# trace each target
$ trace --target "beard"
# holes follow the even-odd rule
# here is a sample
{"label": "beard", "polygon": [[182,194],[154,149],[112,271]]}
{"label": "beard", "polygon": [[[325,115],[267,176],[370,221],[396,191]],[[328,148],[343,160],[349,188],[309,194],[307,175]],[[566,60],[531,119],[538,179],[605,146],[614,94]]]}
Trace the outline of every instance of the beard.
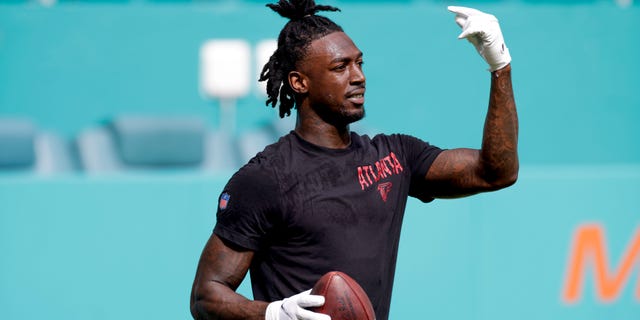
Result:
{"label": "beard", "polygon": [[343,112],[341,119],[344,121],[346,125],[356,122],[364,118],[366,114],[366,113],[363,105],[358,111],[359,112]]}
{"label": "beard", "polygon": [[348,109],[346,108],[342,108],[339,110],[334,110],[329,107],[325,106],[319,106],[313,107],[314,110],[320,117],[324,122],[331,124],[337,127],[342,127],[347,126],[352,123],[356,122],[364,118],[366,113],[364,105],[357,108],[352,108]]}

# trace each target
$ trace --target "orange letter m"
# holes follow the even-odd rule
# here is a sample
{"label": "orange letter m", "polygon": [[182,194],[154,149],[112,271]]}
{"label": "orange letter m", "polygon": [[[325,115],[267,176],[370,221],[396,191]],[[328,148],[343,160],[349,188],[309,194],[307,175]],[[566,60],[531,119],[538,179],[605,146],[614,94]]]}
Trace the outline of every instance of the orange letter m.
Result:
{"label": "orange letter m", "polygon": [[[601,226],[597,224],[587,224],[579,227],[574,236],[574,241],[569,260],[563,295],[563,300],[568,303],[574,303],[579,300],[586,267],[590,264],[594,268],[595,278],[595,285],[598,298],[602,301],[607,302],[613,301],[619,294],[632,270],[634,263],[640,260],[640,228],[636,233],[625,253],[620,260],[621,262],[617,271],[611,274],[608,268],[608,260],[607,249],[604,237],[604,233]],[[637,299],[640,300],[640,280],[637,285],[635,294]]]}

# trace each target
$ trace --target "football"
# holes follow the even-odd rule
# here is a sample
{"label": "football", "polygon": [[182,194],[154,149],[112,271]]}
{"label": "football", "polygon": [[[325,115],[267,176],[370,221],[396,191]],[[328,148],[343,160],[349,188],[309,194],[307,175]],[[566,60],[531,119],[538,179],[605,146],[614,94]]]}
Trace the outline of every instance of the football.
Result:
{"label": "football", "polygon": [[375,316],[373,307],[367,295],[360,285],[353,279],[344,273],[337,271],[331,271],[322,276],[316,283],[312,289],[311,294],[316,295],[321,295],[325,297],[325,303],[322,307],[311,308],[312,311],[330,315],[332,320],[375,320]]}

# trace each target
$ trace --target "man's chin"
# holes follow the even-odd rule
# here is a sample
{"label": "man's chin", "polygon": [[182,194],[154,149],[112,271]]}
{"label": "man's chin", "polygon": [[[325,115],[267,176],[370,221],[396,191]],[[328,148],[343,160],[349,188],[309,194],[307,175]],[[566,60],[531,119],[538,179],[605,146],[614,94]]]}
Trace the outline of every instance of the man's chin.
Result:
{"label": "man's chin", "polygon": [[332,124],[336,126],[346,126],[350,124],[360,120],[364,118],[365,114],[364,106],[362,105],[356,108],[345,108],[337,112],[331,112],[328,108],[322,109],[316,109],[318,115],[322,118],[324,122]]}
{"label": "man's chin", "polygon": [[345,112],[343,115],[343,119],[347,125],[348,124],[353,123],[358,121],[364,118],[366,113],[365,112],[364,106],[363,105],[360,109],[351,111],[352,112]]}

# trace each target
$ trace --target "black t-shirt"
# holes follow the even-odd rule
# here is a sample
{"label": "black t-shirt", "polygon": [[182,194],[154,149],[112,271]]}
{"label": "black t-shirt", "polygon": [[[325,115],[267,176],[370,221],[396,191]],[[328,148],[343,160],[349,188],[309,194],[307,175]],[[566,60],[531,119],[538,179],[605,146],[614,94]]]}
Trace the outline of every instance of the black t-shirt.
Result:
{"label": "black t-shirt", "polygon": [[250,271],[254,300],[275,301],[309,289],[326,272],[336,270],[344,272],[356,280],[368,294],[379,320],[386,320],[388,316],[402,221],[408,194],[426,202],[434,199],[424,192],[424,176],[441,149],[408,135],[377,135],[372,139],[352,133],[352,142],[348,149],[329,149],[313,145],[291,132],[258,154],[232,177],[221,194],[214,234],[237,245],[255,251]]}

